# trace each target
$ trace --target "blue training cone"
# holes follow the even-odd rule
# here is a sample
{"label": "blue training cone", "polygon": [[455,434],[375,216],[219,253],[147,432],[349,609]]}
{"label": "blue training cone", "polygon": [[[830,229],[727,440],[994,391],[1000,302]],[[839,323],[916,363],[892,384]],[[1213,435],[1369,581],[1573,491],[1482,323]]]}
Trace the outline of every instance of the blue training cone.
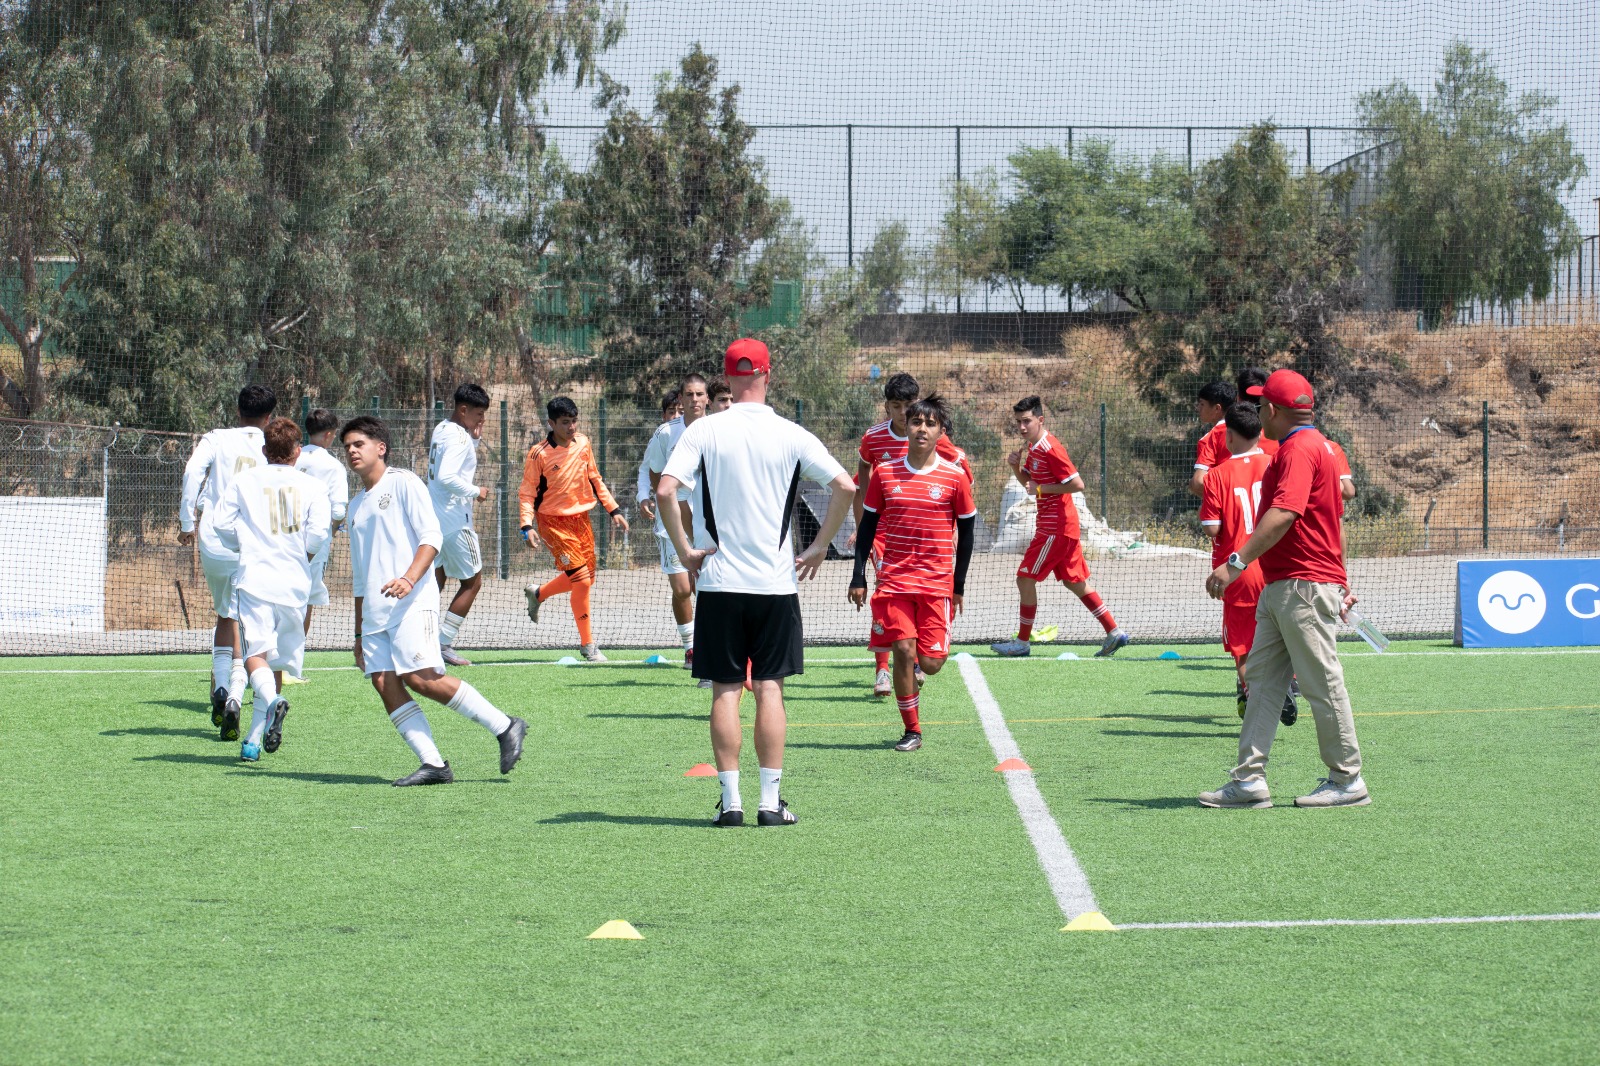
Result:
{"label": "blue training cone", "polygon": [[1169,650],[1161,653],[1158,657],[1161,660],[1182,660],[1181,654],[1175,651]]}

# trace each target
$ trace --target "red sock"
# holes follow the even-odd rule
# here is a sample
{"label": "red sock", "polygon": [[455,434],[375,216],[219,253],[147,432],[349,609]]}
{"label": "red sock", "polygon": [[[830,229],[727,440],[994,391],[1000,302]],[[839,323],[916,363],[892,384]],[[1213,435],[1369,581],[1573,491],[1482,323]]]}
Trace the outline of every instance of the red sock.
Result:
{"label": "red sock", "polygon": [[889,669],[890,661],[890,653],[887,651],[874,651],[875,657],[876,669],[881,670]]}
{"label": "red sock", "polygon": [[918,712],[919,696],[916,692],[908,696],[897,696],[897,705],[905,727],[907,731],[920,732]]}
{"label": "red sock", "polygon": [[1018,635],[1018,639],[1025,641],[1030,640],[1037,611],[1037,604],[1033,605],[1022,605],[1020,609],[1020,625]]}
{"label": "red sock", "polygon": [[1116,628],[1116,621],[1098,593],[1091,591],[1079,597],[1082,603],[1100,623],[1108,634]]}

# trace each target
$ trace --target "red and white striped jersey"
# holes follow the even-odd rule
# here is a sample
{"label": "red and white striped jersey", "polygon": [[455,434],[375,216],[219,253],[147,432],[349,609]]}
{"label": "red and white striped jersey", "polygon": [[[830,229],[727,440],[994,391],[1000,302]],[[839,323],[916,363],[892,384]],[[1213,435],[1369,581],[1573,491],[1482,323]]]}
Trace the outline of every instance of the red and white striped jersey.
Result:
{"label": "red and white striped jersey", "polygon": [[876,568],[878,590],[913,595],[951,596],[953,589],[956,539],[955,520],[977,514],[970,480],[959,465],[939,455],[924,471],[911,468],[908,457],[874,466],[864,502],[865,509],[880,515],[874,546],[882,556]]}
{"label": "red and white striped jersey", "polygon": [[[1036,485],[1058,485],[1067,483],[1077,476],[1077,471],[1064,445],[1047,430],[1037,443],[1029,447],[1023,461],[1023,469]],[[1076,507],[1069,494],[1038,494],[1037,499],[1037,515],[1036,534],[1062,535],[1076,540],[1080,534]]]}
{"label": "red and white striped jersey", "polygon": [[[858,451],[859,458],[870,467],[904,458],[908,454],[909,445],[908,438],[894,434],[891,421],[885,421],[870,428],[862,437]],[[973,478],[973,473],[965,452],[953,444],[947,434],[936,442],[935,451],[938,456],[954,463],[962,468],[970,482]]]}

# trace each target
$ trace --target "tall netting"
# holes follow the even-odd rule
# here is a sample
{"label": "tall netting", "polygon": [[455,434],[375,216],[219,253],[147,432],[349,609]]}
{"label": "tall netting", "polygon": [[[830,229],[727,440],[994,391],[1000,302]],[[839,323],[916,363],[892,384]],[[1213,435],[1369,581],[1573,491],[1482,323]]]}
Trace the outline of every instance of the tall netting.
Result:
{"label": "tall netting", "polygon": [[[601,567],[593,617],[601,645],[669,646],[676,640],[654,535],[636,507],[640,460],[666,392],[691,370],[714,377],[729,340],[754,334],[774,351],[773,406],[816,432],[851,471],[861,433],[883,418],[883,382],[902,371],[954,402],[954,439],[972,458],[982,521],[958,641],[1008,637],[1017,625],[1015,575],[1034,507],[1009,477],[1013,402],[1037,393],[1087,484],[1078,504],[1092,581],[1136,640],[1213,639],[1221,609],[1201,591],[1210,556],[1192,492],[1200,387],[1250,366],[1297,368],[1316,385],[1319,426],[1347,451],[1357,491],[1345,521],[1352,578],[1374,623],[1395,635],[1452,631],[1456,559],[1600,552],[1600,183],[1583,162],[1600,151],[1600,15],[1582,5],[1184,3],[1128,6],[775,3],[401,3],[196,0],[102,4],[0,0],[0,506],[10,560],[0,571],[0,645],[7,653],[195,651],[208,647],[213,608],[195,549],[177,543],[182,468],[201,432],[233,421],[233,397],[248,382],[272,386],[282,415],[376,413],[394,427],[394,462],[427,473],[428,435],[461,382],[480,382],[493,398],[477,457],[485,586],[457,643],[464,647],[571,646],[577,636],[566,610],[528,621],[521,588],[554,573],[550,554],[520,536],[516,496],[525,451],[545,435],[545,403],[568,395],[633,528],[624,535],[594,512]],[[854,644],[867,623],[846,601],[848,525],[819,580],[802,593],[809,640]],[[348,542],[336,536],[313,646],[348,647],[352,633]],[[1096,639],[1100,629],[1065,588],[1048,585],[1039,617],[1066,642]],[[821,490],[803,494],[795,527],[809,537],[827,504]]]}

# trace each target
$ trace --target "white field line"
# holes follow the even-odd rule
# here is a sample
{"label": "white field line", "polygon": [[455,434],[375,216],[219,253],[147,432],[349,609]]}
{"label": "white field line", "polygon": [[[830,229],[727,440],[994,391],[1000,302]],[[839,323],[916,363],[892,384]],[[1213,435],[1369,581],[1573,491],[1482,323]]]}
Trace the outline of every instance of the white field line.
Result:
{"label": "white field line", "polygon": [[[1068,921],[1099,909],[1085,875],[1040,792],[1031,770],[1014,770],[1002,774],[1060,909]],[[975,705],[983,728],[997,762],[1021,757],[1021,753],[985,680],[979,662],[970,656],[957,658],[960,672]]]}
{"label": "white field line", "polygon": [[1312,927],[1459,925],[1540,922],[1600,921],[1600,912],[1578,912],[1536,915],[1525,915],[1352,919],[1168,922],[1152,923],[1123,923],[1116,926],[1116,930],[1195,930],[1218,929],[1268,929]]}

